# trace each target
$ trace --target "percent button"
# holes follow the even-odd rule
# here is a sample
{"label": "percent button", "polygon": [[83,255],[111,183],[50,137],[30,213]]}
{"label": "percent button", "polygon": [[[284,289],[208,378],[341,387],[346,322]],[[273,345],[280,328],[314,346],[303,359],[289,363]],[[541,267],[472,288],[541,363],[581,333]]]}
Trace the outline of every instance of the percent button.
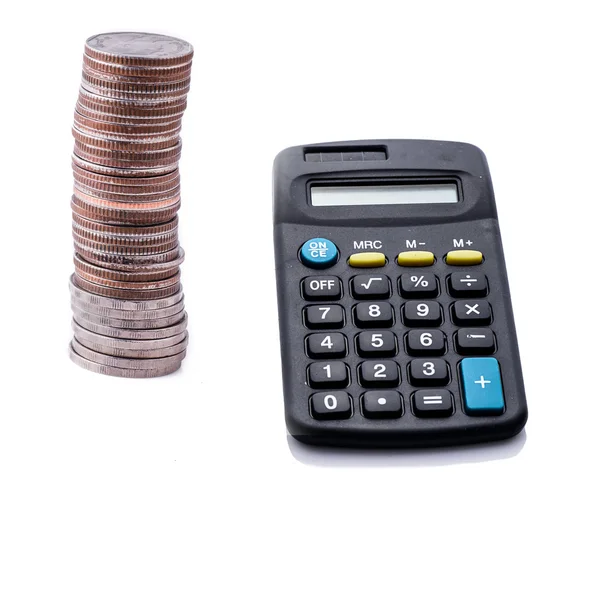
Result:
{"label": "percent button", "polygon": [[414,275],[407,273],[401,276],[399,280],[399,289],[400,293],[403,298],[433,298],[438,296],[439,292],[439,283],[437,277],[432,274],[424,274]]}

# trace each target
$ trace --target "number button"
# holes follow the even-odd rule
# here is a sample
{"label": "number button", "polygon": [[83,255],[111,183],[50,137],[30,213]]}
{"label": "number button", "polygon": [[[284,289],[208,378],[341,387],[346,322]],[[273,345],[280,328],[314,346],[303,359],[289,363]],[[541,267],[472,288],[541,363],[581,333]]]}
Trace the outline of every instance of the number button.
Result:
{"label": "number button", "polygon": [[398,365],[393,361],[384,360],[380,361],[365,361],[359,367],[360,382],[363,387],[396,387],[400,382],[400,375]]}
{"label": "number button", "polygon": [[487,295],[488,291],[488,285],[487,276],[475,273],[469,273],[463,272],[461,273],[453,273],[448,280],[449,293],[454,297],[459,298],[466,298],[483,297]]}
{"label": "number button", "polygon": [[352,296],[357,299],[382,299],[389,298],[391,294],[391,286],[389,278],[386,276],[370,276],[363,275],[352,278],[351,285]]}
{"label": "number button", "polygon": [[341,358],[347,355],[347,345],[345,336],[340,333],[326,333],[322,334],[312,334],[307,337],[306,344],[306,349],[308,356],[315,358],[323,357],[334,358]]}
{"label": "number button", "polygon": [[333,393],[320,392],[313,395],[310,399],[311,416],[315,419],[320,420],[346,419],[351,417],[352,413],[352,406],[351,397],[345,392],[337,391]]}
{"label": "number button", "polygon": [[391,304],[387,303],[375,303],[363,302],[356,305],[354,314],[356,326],[365,328],[388,327],[392,326],[393,322],[393,310]]}
{"label": "number button", "polygon": [[433,298],[437,296],[439,292],[438,278],[432,274],[415,274],[405,273],[400,277],[399,282],[400,294],[405,298]]}
{"label": "number button", "polygon": [[304,308],[304,321],[306,326],[311,329],[324,329],[341,328],[344,324],[344,311],[342,307],[338,305],[327,305],[319,306],[315,305]]}
{"label": "number button", "polygon": [[438,390],[433,389],[429,390],[419,390],[414,393],[412,400],[413,406],[413,410],[416,416],[422,418],[426,418],[449,417],[453,412],[453,395],[447,390]]}
{"label": "number button", "polygon": [[444,360],[436,359],[427,359],[423,360],[412,360],[409,364],[409,378],[412,386],[440,386],[448,384],[450,380],[449,369],[448,365]]}
{"label": "number button", "polygon": [[344,362],[338,361],[320,362],[310,364],[308,368],[308,381],[310,386],[317,389],[336,388],[345,388],[349,383],[349,371],[347,366]]}
{"label": "number button", "polygon": [[323,276],[319,277],[309,277],[304,279],[302,283],[302,289],[303,297],[308,300],[336,300],[341,298],[342,292],[341,282],[339,278],[335,277],[328,277]]}
{"label": "number button", "polygon": [[438,356],[444,354],[446,350],[446,336],[441,330],[427,330],[415,329],[408,332],[406,339],[406,350],[408,354],[415,356]]}
{"label": "number button", "polygon": [[483,329],[467,328],[465,329],[459,329],[456,335],[455,343],[457,352],[463,355],[484,355],[493,354],[495,350],[495,338],[493,332],[489,329]]}
{"label": "number button", "polygon": [[362,397],[362,410],[365,417],[370,419],[397,418],[401,417],[403,412],[403,402],[402,397],[398,392],[389,390],[384,390],[380,391],[369,391],[364,393]]}
{"label": "number button", "polygon": [[439,303],[431,301],[409,301],[404,304],[403,309],[403,320],[405,325],[411,327],[417,327],[426,325],[437,326],[442,323],[442,311]]}
{"label": "number button", "polygon": [[362,332],[357,336],[356,341],[357,355],[364,357],[389,357],[397,355],[397,340],[395,334],[389,331],[382,331],[380,332]]}
{"label": "number button", "polygon": [[492,317],[490,304],[487,301],[481,300],[475,301],[459,301],[454,303],[451,308],[453,323],[460,325],[487,325],[491,323]]}

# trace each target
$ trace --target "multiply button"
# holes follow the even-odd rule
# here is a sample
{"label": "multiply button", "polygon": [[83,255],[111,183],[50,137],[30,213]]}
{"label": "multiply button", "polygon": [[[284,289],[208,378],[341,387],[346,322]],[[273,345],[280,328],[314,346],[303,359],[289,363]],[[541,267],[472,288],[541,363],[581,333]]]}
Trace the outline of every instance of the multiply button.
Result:
{"label": "multiply button", "polygon": [[450,294],[455,297],[460,298],[482,297],[487,295],[488,291],[488,284],[486,276],[481,274],[464,273],[453,273],[448,280]]}
{"label": "multiply button", "polygon": [[333,277],[318,276],[305,278],[302,283],[302,289],[303,297],[308,300],[338,300],[341,296],[341,282],[339,278]]}
{"label": "multiply button", "polygon": [[462,360],[459,367],[464,398],[465,412],[470,415],[501,414],[505,407],[501,377],[498,363],[495,358],[487,357],[479,357],[477,358],[466,358]]}
{"label": "multiply button", "polygon": [[327,239],[323,238],[314,238],[305,242],[301,248],[300,252],[300,256],[302,263],[311,268],[327,268],[337,261],[339,254],[337,248],[334,243]]}
{"label": "multiply button", "polygon": [[458,325],[487,325],[491,323],[492,314],[491,313],[491,308],[488,302],[483,300],[472,300],[470,301],[458,301],[454,303],[451,310],[453,322]]}

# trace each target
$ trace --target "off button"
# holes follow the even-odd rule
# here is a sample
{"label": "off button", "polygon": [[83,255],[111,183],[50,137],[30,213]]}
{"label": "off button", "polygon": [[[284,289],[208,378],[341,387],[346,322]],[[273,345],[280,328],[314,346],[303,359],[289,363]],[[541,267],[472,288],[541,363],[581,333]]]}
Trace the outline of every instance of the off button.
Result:
{"label": "off button", "polygon": [[300,253],[300,258],[303,264],[311,268],[319,269],[326,268],[334,264],[338,259],[339,254],[337,248],[334,243],[327,239],[323,238],[314,238],[305,242],[301,248]]}

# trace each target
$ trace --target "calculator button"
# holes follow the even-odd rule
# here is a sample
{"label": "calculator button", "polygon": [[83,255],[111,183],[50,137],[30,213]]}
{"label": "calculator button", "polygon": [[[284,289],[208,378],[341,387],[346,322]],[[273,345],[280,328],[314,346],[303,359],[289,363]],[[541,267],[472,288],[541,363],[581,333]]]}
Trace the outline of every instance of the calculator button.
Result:
{"label": "calculator button", "polygon": [[337,277],[316,276],[318,277],[308,277],[303,280],[302,285],[302,293],[304,298],[308,300],[336,300],[341,298],[342,292],[341,280]]}
{"label": "calculator button", "polygon": [[402,416],[403,410],[403,402],[402,397],[398,392],[389,390],[382,390],[380,391],[369,391],[364,393],[362,397],[362,410],[363,414],[366,418],[377,419],[398,418]]}
{"label": "calculator button", "polygon": [[390,331],[378,331],[376,332],[361,332],[356,339],[356,347],[358,355],[362,357],[391,357],[397,355],[397,339],[394,333]]}
{"label": "calculator button", "polygon": [[409,364],[408,372],[411,385],[418,386],[440,386],[448,384],[450,380],[449,369],[448,365],[444,360],[436,359],[425,359],[423,360],[412,360]]}
{"label": "calculator button", "polygon": [[483,256],[481,252],[474,250],[456,250],[449,252],[446,256],[446,262],[448,265],[459,266],[467,266],[478,265],[483,262]]}
{"label": "calculator button", "polygon": [[321,392],[312,395],[310,399],[310,406],[311,414],[314,419],[322,420],[346,419],[351,417],[352,413],[352,403],[351,398],[346,392],[337,391],[333,392]]}
{"label": "calculator button", "polygon": [[314,388],[341,388],[346,387],[349,383],[349,370],[346,364],[340,361],[332,361],[330,362],[319,362],[310,364],[308,368],[308,381],[310,386]]}
{"label": "calculator button", "polygon": [[495,358],[487,357],[479,357],[477,358],[466,358],[461,361],[459,366],[465,406],[465,412],[470,415],[501,414],[505,407],[501,377],[498,363]]}
{"label": "calculator button", "polygon": [[488,291],[488,284],[486,275],[466,273],[453,273],[449,279],[449,292],[453,297],[461,298],[482,297],[487,295]]}
{"label": "calculator button", "polygon": [[405,298],[433,298],[437,296],[439,291],[438,280],[435,275],[422,273],[416,274],[404,273],[399,280],[400,294]]}
{"label": "calculator button", "polygon": [[409,327],[429,325],[432,326],[439,326],[442,322],[442,311],[439,303],[432,301],[409,301],[404,304],[402,314],[404,324]]}
{"label": "calculator button", "polygon": [[444,354],[446,350],[446,336],[442,331],[436,330],[412,329],[406,336],[406,350],[409,355],[418,356],[438,356]]}
{"label": "calculator button", "polygon": [[400,382],[400,374],[398,366],[394,361],[385,360],[379,361],[365,361],[359,365],[359,372],[360,382],[363,387],[396,387]]}
{"label": "calculator button", "polygon": [[433,265],[435,261],[435,257],[433,253],[426,251],[408,251],[402,252],[397,256],[397,261],[398,265],[408,267],[420,267]]}
{"label": "calculator button", "polygon": [[306,349],[308,356],[315,358],[323,357],[326,358],[340,358],[346,356],[347,352],[347,342],[345,336],[340,333],[323,333],[321,334],[312,334],[307,337],[306,342]]}
{"label": "calculator button", "polygon": [[458,330],[455,341],[456,350],[459,354],[468,355],[485,355],[494,353],[495,349],[495,337],[492,331],[489,329],[463,328]]}
{"label": "calculator button", "polygon": [[471,301],[456,301],[452,306],[451,310],[453,322],[458,325],[486,325],[490,324],[492,319],[491,308],[488,302],[483,300]]}
{"label": "calculator button", "polygon": [[311,329],[322,329],[341,328],[344,324],[344,309],[338,305],[315,305],[304,308],[304,321],[306,326]]}
{"label": "calculator button", "polygon": [[314,238],[305,242],[301,248],[300,253],[300,258],[303,264],[311,268],[319,269],[328,267],[334,264],[337,260],[339,255],[338,250],[334,243],[327,239],[323,238]]}
{"label": "calculator button", "polygon": [[355,306],[354,316],[356,326],[366,328],[389,327],[393,325],[393,310],[391,304],[384,302],[379,303],[371,302],[362,302]]}
{"label": "calculator button", "polygon": [[386,265],[386,258],[383,253],[375,252],[365,252],[359,253],[352,254],[349,258],[348,263],[351,267],[360,268],[380,267]]}
{"label": "calculator button", "polygon": [[352,296],[357,299],[382,299],[389,298],[391,294],[391,285],[388,277],[380,275],[376,276],[364,275],[354,277],[351,281],[351,288]]}
{"label": "calculator button", "polygon": [[441,390],[432,389],[428,390],[419,390],[414,393],[412,399],[413,411],[416,416],[422,418],[430,418],[447,417],[453,414],[453,397],[450,391],[446,390]]}

